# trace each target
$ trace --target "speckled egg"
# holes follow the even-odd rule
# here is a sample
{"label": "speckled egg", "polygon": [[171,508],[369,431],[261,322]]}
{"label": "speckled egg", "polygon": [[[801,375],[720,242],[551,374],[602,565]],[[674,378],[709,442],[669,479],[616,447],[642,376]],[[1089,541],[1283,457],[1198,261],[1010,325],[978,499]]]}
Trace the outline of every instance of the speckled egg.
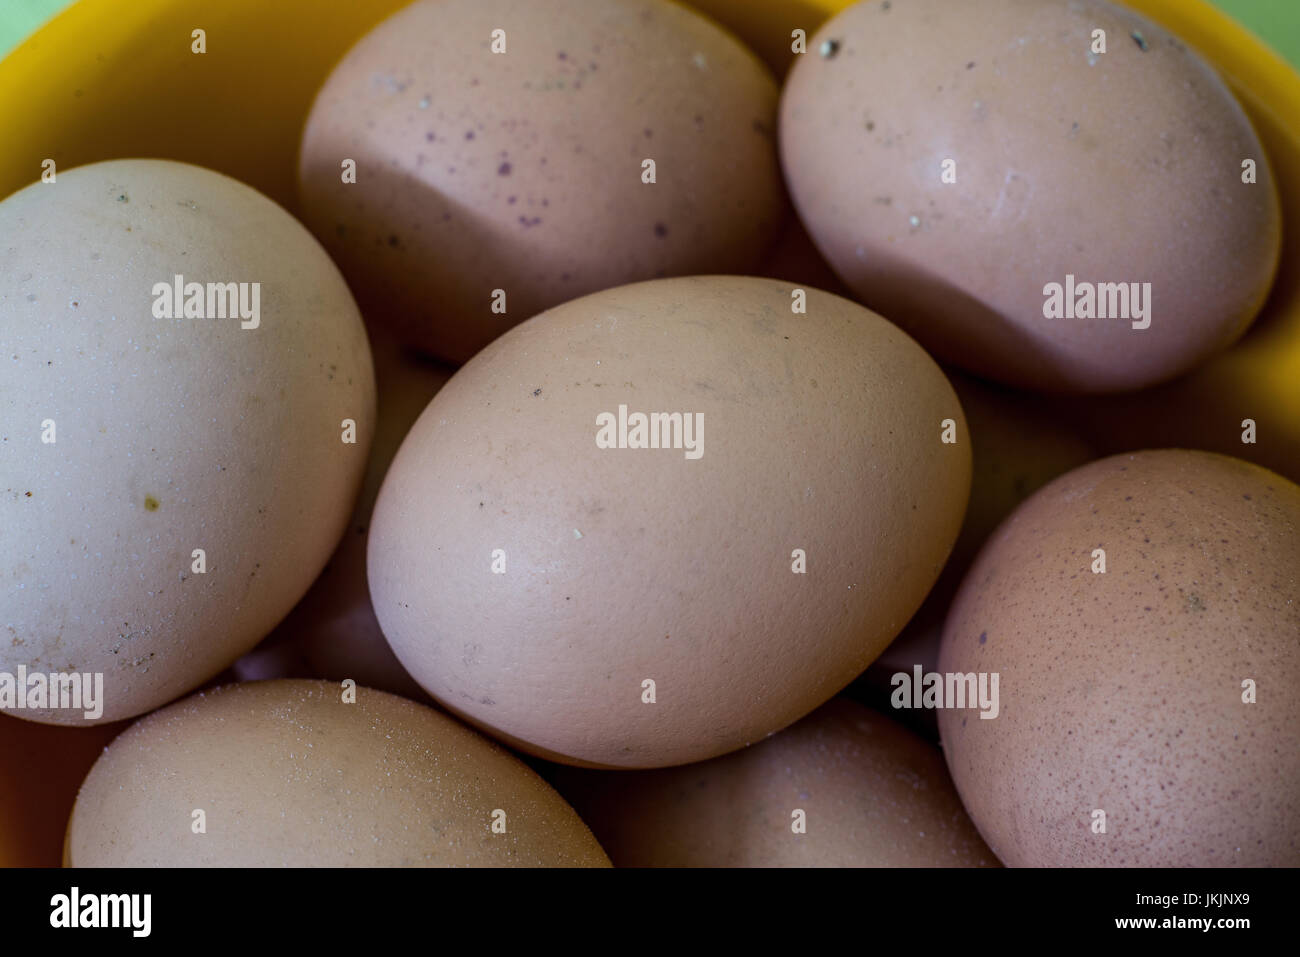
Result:
{"label": "speckled egg", "polygon": [[375,614],[402,664],[441,704],[513,745],[543,757],[596,766],[655,767],[706,759],[763,739],[828,700],[866,667],[916,610],[943,565],[960,526],[970,483],[970,441],[957,398],[938,367],[912,340],[882,318],[843,298],[768,279],[692,276],[633,284],[575,300],[516,327],[473,359],[440,391],[409,433],[384,481],[371,525],[368,569]]}
{"label": "speckled egg", "polygon": [[693,273],[752,272],[779,231],[787,208],[775,145],[777,85],[768,68],[735,38],[692,9],[660,0],[418,0],[384,21],[358,42],[335,68],[316,98],[303,135],[298,179],[305,220],[339,262],[367,312],[392,325],[404,341],[453,362],[463,362],[502,332],[546,308],[600,289],[644,279]]}
{"label": "speckled egg", "polygon": [[974,710],[944,709],[938,713],[943,745],[958,791],[982,835],[1005,864],[1023,866],[1297,866],[1300,862],[1300,679],[1300,486],[1255,465],[1202,451],[1152,451],[1103,459],[1062,476],[1025,502],[994,534],[970,570],[952,607],[940,651],[941,673],[1001,675],[998,715],[986,721]]}
{"label": "speckled egg", "polygon": [[1280,260],[1281,212],[1269,161],[1250,121],[1223,81],[1195,50],[1139,14],[1103,0],[893,0],[855,3],[820,27],[796,61],[784,88],[780,120],[781,158],[795,206],[821,251],[857,298],[907,329],[938,358],[1008,384],[1056,392],[1115,392],[1154,384],[1186,372],[1240,336],[1264,303]]}
{"label": "speckled egg", "polygon": [[68,830],[67,863],[78,867],[449,866],[608,866],[608,860],[579,817],[542,779],[509,753],[433,709],[381,691],[355,687],[351,703],[341,685],[322,681],[280,680],[229,685],[193,696],[139,720],[113,743],[92,769],[80,791]]}
{"label": "speckled egg", "polygon": [[[306,591],[340,539],[361,483],[375,415],[374,373],[362,320],[341,275],[309,232],[273,201],[231,178],[196,166],[161,160],[119,160],[58,172],[55,183],[36,183],[0,202],[0,235],[5,247],[0,294],[0,672],[102,674],[103,721],[134,716],[173,700],[222,670],[266,635]],[[35,707],[30,703],[13,714],[47,722],[83,723],[81,708]]]}
{"label": "speckled egg", "polygon": [[554,768],[550,779],[588,822],[617,867],[906,867],[997,866],[996,858],[983,843],[961,805],[938,750],[880,714],[839,697],[768,740],[711,761],[652,771],[620,772]]}

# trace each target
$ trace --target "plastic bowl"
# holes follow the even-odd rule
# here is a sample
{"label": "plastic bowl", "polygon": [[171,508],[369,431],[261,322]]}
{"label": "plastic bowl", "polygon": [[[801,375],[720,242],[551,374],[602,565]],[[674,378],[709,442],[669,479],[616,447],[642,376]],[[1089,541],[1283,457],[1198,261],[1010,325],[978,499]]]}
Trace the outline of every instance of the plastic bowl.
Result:
{"label": "plastic bowl", "polygon": [[[107,158],[141,156],[174,158],[220,170],[262,190],[293,211],[297,205],[293,187],[298,139],[313,96],[332,66],[358,37],[408,0],[274,0],[132,0],[80,0],[0,62],[0,197],[37,180],[47,157],[63,169]],[[1300,113],[1300,75],[1248,32],[1202,0],[1127,0],[1129,5],[1164,25],[1213,63],[1245,106],[1266,146],[1281,192],[1286,230],[1280,275],[1265,310],[1242,342],[1179,381],[1144,393],[1060,403],[1061,414],[1104,451],[1175,445],[1212,449],[1258,461],[1300,482]],[[695,5],[731,29],[783,74],[789,63],[791,30],[813,31],[835,11],[849,5],[841,0],[697,0]],[[1243,447],[1241,422],[1255,420],[1258,444]],[[191,31],[205,29],[207,53],[191,53]]]}

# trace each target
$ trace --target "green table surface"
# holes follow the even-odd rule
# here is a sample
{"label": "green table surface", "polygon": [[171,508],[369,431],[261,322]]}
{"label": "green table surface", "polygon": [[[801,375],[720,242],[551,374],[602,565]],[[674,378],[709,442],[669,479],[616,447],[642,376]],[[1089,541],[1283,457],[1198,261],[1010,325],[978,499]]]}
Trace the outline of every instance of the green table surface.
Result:
{"label": "green table surface", "polygon": [[[1300,68],[1300,0],[1211,0],[1220,8],[1233,16],[1296,66]],[[70,0],[0,0],[0,57],[6,54],[47,20],[70,4]],[[126,4],[132,0],[119,0]]]}

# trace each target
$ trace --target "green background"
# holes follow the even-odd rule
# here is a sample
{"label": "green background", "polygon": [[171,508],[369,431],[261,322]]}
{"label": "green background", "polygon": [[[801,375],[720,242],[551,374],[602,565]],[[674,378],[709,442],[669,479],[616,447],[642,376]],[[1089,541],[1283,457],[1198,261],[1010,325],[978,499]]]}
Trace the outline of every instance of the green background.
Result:
{"label": "green background", "polygon": [[[1211,0],[1220,8],[1233,16],[1296,66],[1300,66],[1300,0]],[[0,57],[6,54],[45,21],[70,4],[68,0],[0,0]],[[343,0],[343,2],[364,2],[364,0]]]}

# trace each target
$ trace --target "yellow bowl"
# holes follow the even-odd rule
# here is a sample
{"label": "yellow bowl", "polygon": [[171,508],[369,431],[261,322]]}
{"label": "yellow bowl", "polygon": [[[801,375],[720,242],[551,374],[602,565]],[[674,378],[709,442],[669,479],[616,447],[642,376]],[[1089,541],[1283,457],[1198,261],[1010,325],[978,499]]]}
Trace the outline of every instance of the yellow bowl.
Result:
{"label": "yellow bowl", "polygon": [[[407,0],[131,0],[80,0],[0,62],[0,198],[40,177],[42,160],[53,159],[60,170],[112,157],[153,156],[194,162],[236,176],[295,210],[294,177],[298,139],[314,94],[331,68],[354,41]],[[1063,404],[1062,409],[1104,449],[1176,445],[1211,448],[1259,461],[1300,481],[1300,186],[1300,76],[1267,47],[1203,0],[1128,0],[1128,4],[1158,21],[1201,52],[1219,70],[1250,114],[1273,162],[1288,225],[1280,277],[1264,312],[1243,342],[1177,383],[1131,396]],[[797,27],[811,33],[847,0],[696,0],[695,5],[731,29],[783,73],[790,59],[790,32]],[[1259,443],[1243,446],[1240,422],[1254,419]],[[191,33],[201,27],[206,33],[206,54],[191,53]]]}

